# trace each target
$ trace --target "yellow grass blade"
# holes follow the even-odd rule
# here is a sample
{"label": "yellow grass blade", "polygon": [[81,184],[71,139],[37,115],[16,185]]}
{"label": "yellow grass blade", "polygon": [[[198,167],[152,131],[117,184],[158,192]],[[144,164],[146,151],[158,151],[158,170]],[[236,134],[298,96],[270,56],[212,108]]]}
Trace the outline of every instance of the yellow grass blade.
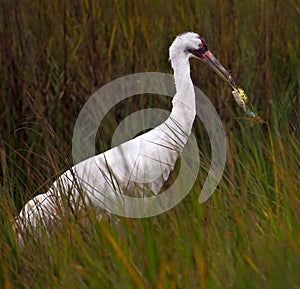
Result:
{"label": "yellow grass blade", "polygon": [[116,253],[120,260],[124,265],[128,271],[130,275],[136,283],[139,286],[136,288],[146,288],[146,287],[141,277],[137,271],[134,267],[129,261],[127,257],[125,255],[122,250],[113,237],[108,231],[103,224],[102,226],[101,224],[102,231],[104,235]]}
{"label": "yellow grass blade", "polygon": [[158,279],[156,288],[159,289],[163,289],[163,284],[166,277],[166,270],[167,266],[166,261],[166,257],[164,256],[163,255],[161,265],[160,267]]}
{"label": "yellow grass blade", "polygon": [[255,272],[260,273],[259,269],[258,268],[248,255],[245,253],[243,253],[243,255],[245,259],[247,262]]}
{"label": "yellow grass blade", "polygon": [[196,260],[197,267],[199,276],[199,279],[200,285],[202,289],[206,289],[207,287],[206,282],[205,267],[203,257],[200,252],[200,250],[197,245],[195,245],[194,252]]}
{"label": "yellow grass blade", "polygon": [[117,27],[117,23],[118,23],[116,19],[114,22],[114,23],[111,34],[110,41],[109,41],[108,56],[107,54],[108,61],[110,61],[112,52],[112,50],[115,38]]}

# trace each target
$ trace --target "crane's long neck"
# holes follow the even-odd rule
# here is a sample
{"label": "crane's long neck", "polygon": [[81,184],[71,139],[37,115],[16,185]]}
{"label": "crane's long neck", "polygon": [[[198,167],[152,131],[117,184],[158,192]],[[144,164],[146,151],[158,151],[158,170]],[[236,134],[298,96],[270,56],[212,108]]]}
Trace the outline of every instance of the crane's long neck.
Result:
{"label": "crane's long neck", "polygon": [[177,122],[188,136],[190,135],[196,113],[195,93],[192,81],[190,75],[190,66],[188,57],[183,54],[175,57],[171,59],[171,64],[174,71],[175,84],[176,88],[176,93],[174,97],[172,102],[173,106],[170,117],[169,119]]}

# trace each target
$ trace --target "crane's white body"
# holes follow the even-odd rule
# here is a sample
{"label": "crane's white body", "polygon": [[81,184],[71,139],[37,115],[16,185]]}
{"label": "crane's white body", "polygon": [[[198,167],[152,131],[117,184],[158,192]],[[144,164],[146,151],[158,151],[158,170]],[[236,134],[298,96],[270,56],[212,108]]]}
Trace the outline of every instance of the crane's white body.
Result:
{"label": "crane's white body", "polygon": [[68,202],[73,206],[80,199],[96,209],[105,207],[109,211],[114,204],[111,200],[118,202],[118,198],[122,198],[122,194],[129,192],[145,193],[149,191],[154,194],[159,194],[163,184],[168,178],[190,135],[196,113],[194,88],[190,76],[190,69],[189,58],[193,55],[187,52],[186,47],[197,49],[202,42],[197,34],[189,32],[178,36],[170,47],[170,59],[174,74],[176,89],[176,94],[173,99],[173,106],[169,118],[160,125],[150,131],[96,156],[83,161],[64,173],[53,184],[46,194],[39,195],[28,202],[22,210],[17,220],[16,224],[24,229],[29,224],[34,228],[40,223],[47,227],[48,223],[56,217],[57,208],[65,195],[69,198]]}

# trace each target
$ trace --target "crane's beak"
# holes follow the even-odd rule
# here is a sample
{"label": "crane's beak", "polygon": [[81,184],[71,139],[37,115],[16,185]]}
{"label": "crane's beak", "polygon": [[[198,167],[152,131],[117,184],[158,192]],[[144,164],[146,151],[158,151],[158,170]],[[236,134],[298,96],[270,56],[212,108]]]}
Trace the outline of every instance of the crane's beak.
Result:
{"label": "crane's beak", "polygon": [[236,86],[233,79],[231,75],[220,63],[212,53],[208,50],[202,56],[202,60],[208,64],[219,76],[223,79],[234,89],[236,88]]}

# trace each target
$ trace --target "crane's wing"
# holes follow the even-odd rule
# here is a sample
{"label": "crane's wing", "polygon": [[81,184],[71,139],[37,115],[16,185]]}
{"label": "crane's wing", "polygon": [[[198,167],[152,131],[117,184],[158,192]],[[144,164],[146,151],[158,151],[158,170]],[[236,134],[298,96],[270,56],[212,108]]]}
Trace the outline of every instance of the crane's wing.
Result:
{"label": "crane's wing", "polygon": [[139,196],[159,193],[164,183],[168,178],[175,165],[177,159],[180,155],[189,136],[181,130],[180,126],[176,129],[173,123],[167,120],[163,124],[148,132],[96,156],[90,158],[76,165],[70,170],[64,173],[53,185],[53,190],[62,191],[62,186],[65,191],[72,191],[71,196],[75,200],[84,193],[95,207],[105,207],[106,199],[115,199],[122,198],[123,193],[137,193]]}

